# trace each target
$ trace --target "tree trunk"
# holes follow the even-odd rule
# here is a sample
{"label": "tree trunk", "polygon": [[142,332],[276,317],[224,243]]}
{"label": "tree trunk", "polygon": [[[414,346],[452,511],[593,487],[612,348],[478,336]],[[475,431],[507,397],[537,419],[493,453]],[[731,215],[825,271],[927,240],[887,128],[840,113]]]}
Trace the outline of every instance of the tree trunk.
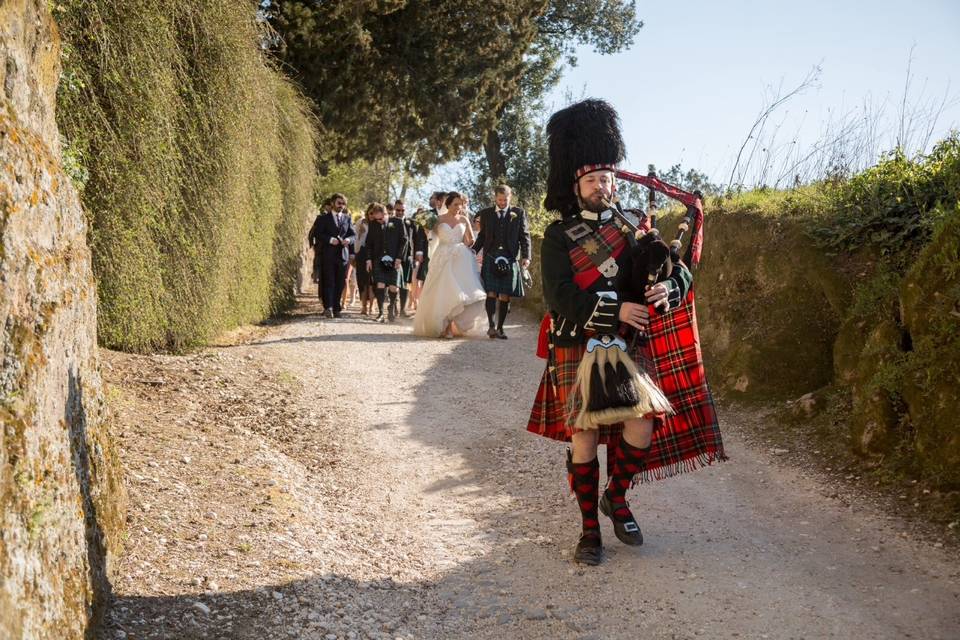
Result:
{"label": "tree trunk", "polygon": [[414,163],[414,156],[411,156],[406,162],[403,168],[402,182],[399,197],[400,200],[406,201],[406,194],[408,190],[411,177],[412,168]]}
{"label": "tree trunk", "polygon": [[495,184],[505,181],[506,177],[506,160],[502,150],[502,145],[498,130],[493,127],[487,134],[484,144],[484,149],[488,165],[489,174],[491,181]]}

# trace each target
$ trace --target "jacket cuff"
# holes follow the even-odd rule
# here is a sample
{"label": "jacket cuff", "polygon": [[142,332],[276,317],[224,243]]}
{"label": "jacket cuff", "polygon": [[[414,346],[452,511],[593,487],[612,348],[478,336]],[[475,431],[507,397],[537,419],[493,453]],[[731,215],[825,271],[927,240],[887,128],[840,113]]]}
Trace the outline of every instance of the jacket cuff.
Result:
{"label": "jacket cuff", "polygon": [[682,302],[680,286],[672,280],[667,280],[662,283],[667,287],[667,300],[669,309],[676,309]]}
{"label": "jacket cuff", "polygon": [[588,329],[603,333],[610,333],[615,332],[618,327],[619,320],[618,320],[621,303],[619,301],[599,296],[596,306],[584,325],[585,329]]}

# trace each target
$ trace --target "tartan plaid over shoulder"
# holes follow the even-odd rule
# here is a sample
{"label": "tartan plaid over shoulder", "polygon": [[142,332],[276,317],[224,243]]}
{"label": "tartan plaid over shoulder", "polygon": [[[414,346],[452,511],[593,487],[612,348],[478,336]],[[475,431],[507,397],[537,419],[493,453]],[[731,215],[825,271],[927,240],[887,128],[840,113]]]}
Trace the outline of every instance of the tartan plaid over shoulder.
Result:
{"label": "tartan plaid over shoulder", "polygon": [[636,480],[641,482],[658,479],[695,469],[719,460],[726,460],[714,402],[706,380],[696,319],[694,292],[692,288],[680,306],[665,314],[652,312],[649,330],[650,337],[646,350],[650,360],[648,371],[670,402],[676,413],[657,420],[654,430],[651,450],[644,470]]}
{"label": "tartan plaid over shoulder", "polygon": [[[627,241],[615,224],[605,224],[589,236],[589,241],[585,244],[594,254],[602,252],[616,258],[627,248]],[[569,254],[574,274],[574,280],[581,289],[588,290],[593,283],[602,276],[584,246],[576,243],[570,250]]]}

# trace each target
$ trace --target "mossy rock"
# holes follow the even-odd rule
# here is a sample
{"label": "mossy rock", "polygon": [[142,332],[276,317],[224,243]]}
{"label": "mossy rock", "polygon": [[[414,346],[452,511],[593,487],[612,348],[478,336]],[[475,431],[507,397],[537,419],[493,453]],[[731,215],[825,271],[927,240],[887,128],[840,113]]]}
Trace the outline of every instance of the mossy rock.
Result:
{"label": "mossy rock", "polygon": [[903,395],[914,432],[914,445],[917,464],[922,473],[944,486],[960,488],[960,396],[960,209],[953,211],[946,217],[905,278],[901,288],[901,300],[903,319],[912,341],[912,350],[907,359],[907,372],[903,384]]}
{"label": "mossy rock", "polygon": [[830,383],[833,377],[833,352],[834,340],[850,287],[828,257],[818,250],[801,224],[788,220],[779,220],[748,213],[725,213],[706,217],[706,247],[695,281],[701,341],[709,374],[714,385],[734,395],[752,399],[775,398],[794,398]]}
{"label": "mossy rock", "polygon": [[867,333],[863,346],[849,375],[851,379],[844,381],[852,387],[853,409],[849,425],[855,449],[862,454],[886,453],[899,441],[895,430],[899,421],[895,398],[896,391],[883,384],[885,378],[881,373],[888,369],[902,367],[903,355],[899,348],[901,335],[900,329],[893,321],[884,320]]}
{"label": "mossy rock", "polygon": [[869,333],[868,329],[869,325],[865,319],[855,317],[851,317],[844,320],[840,326],[833,347],[834,372],[836,381],[844,385],[848,385],[854,383],[858,376],[861,362],[861,356]]}

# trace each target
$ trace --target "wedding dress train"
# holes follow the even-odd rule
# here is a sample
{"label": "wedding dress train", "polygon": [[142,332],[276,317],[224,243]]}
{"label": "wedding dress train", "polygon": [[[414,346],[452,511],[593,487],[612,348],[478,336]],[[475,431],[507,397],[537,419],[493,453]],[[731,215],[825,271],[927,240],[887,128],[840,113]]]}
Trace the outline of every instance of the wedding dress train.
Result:
{"label": "wedding dress train", "polygon": [[444,332],[451,321],[455,322],[458,329],[464,333],[479,329],[486,316],[484,304],[486,297],[480,278],[475,255],[463,242],[466,225],[462,222],[453,227],[441,221],[434,229],[439,242],[430,258],[430,268],[421,293],[413,328],[415,335],[438,338]]}

